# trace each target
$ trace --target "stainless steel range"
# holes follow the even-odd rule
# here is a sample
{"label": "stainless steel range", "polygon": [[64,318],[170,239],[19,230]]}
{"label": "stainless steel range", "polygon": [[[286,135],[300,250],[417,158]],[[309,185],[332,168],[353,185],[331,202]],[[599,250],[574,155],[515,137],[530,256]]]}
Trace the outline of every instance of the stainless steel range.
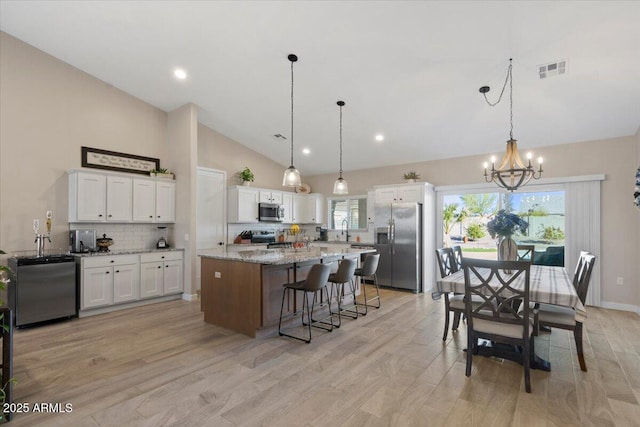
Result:
{"label": "stainless steel range", "polygon": [[77,294],[75,257],[68,255],[47,255],[42,256],[9,258],[8,265],[13,272],[8,288],[9,303],[14,315],[16,328],[56,319],[77,317]]}

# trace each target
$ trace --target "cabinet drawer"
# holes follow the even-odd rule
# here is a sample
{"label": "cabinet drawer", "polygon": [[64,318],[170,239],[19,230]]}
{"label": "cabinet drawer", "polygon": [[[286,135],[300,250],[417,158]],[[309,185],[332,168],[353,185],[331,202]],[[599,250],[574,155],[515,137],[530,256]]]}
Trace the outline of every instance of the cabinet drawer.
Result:
{"label": "cabinet drawer", "polygon": [[153,262],[159,262],[173,260],[183,260],[183,253],[180,251],[170,251],[168,252],[164,252],[146,253],[140,255],[140,263]]}
{"label": "cabinet drawer", "polygon": [[97,256],[88,258],[83,258],[82,263],[83,268],[88,268],[109,266],[118,265],[134,264],[138,263],[138,255],[116,255],[112,256],[106,255]]}

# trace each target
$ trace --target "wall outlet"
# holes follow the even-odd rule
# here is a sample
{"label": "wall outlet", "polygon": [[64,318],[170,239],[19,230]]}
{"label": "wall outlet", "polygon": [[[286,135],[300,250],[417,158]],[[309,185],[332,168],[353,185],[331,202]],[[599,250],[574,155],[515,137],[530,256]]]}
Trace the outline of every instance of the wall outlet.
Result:
{"label": "wall outlet", "polygon": [[623,285],[624,283],[624,278],[622,277],[617,277],[617,285]]}
{"label": "wall outlet", "polygon": [[221,278],[221,273],[219,272],[214,272],[214,278]]}

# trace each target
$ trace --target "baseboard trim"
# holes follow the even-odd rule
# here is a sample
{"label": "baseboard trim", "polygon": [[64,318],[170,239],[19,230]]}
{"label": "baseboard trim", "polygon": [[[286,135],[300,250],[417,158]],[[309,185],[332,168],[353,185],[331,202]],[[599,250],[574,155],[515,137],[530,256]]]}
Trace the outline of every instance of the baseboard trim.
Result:
{"label": "baseboard trim", "polygon": [[198,300],[199,296],[198,293],[193,294],[189,294],[183,293],[182,295],[182,299],[190,302],[193,301]]}
{"label": "baseboard trim", "polygon": [[100,307],[92,309],[81,310],[78,317],[81,318],[117,311],[130,308],[138,307],[150,304],[168,301],[182,298],[181,297],[181,294],[173,294],[171,295],[163,296],[140,300],[124,303],[107,306]]}
{"label": "baseboard trim", "polygon": [[617,310],[624,311],[634,312],[640,315],[640,306],[610,302],[605,301],[601,301],[600,307],[609,309],[613,309]]}

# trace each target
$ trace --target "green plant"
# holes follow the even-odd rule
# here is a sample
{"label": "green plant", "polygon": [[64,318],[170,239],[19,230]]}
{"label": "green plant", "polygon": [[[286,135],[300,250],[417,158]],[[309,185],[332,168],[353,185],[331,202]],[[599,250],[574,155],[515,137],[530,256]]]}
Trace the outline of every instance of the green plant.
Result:
{"label": "green plant", "polygon": [[420,175],[415,171],[409,171],[403,175],[403,177],[405,180],[409,180],[411,179],[416,180],[420,178]]}
{"label": "green plant", "polygon": [[170,172],[165,168],[159,168],[157,169],[153,169],[149,172],[152,173],[166,174]]}
{"label": "green plant", "polygon": [[459,197],[462,201],[465,209],[471,214],[475,214],[484,217],[489,217],[497,212],[497,194],[465,194]]}
{"label": "green plant", "polygon": [[540,224],[538,234],[537,232],[538,237],[547,240],[561,240],[565,239],[565,234],[563,230],[558,227],[550,226],[544,227],[546,226]]}
{"label": "green plant", "polygon": [[254,176],[253,172],[247,167],[246,167],[238,174],[240,179],[243,181],[248,181],[253,182],[255,177]]}
{"label": "green plant", "polygon": [[470,224],[467,228],[466,235],[471,239],[479,239],[485,236],[487,234],[485,233],[483,225],[482,225],[478,223],[472,223],[474,224]]}

